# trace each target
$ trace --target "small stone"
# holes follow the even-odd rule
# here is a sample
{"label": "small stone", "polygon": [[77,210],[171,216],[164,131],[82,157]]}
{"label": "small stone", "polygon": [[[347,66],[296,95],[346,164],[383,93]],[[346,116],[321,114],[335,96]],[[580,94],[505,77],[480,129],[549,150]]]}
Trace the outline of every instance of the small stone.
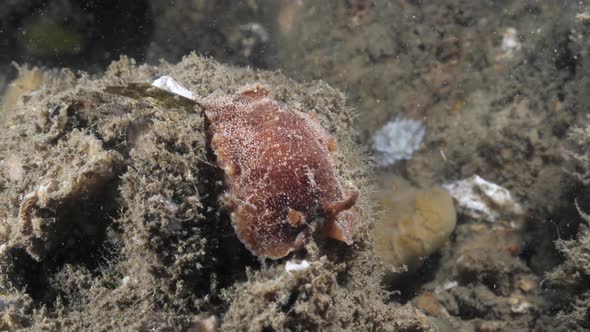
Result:
{"label": "small stone", "polygon": [[537,286],[537,284],[535,280],[531,277],[524,277],[518,281],[518,288],[522,290],[524,292],[529,292],[536,288]]}
{"label": "small stone", "polygon": [[424,311],[428,314],[432,316],[439,317],[442,311],[442,308],[435,294],[431,292],[425,292],[421,294],[416,298],[416,306]]}
{"label": "small stone", "polygon": [[214,315],[210,315],[203,313],[196,316],[192,321],[187,331],[190,332],[217,332],[219,325],[219,319]]}
{"label": "small stone", "polygon": [[509,302],[511,310],[514,313],[522,314],[528,312],[528,311],[531,307],[530,303],[519,296],[514,296],[510,298],[509,298],[508,302]]}

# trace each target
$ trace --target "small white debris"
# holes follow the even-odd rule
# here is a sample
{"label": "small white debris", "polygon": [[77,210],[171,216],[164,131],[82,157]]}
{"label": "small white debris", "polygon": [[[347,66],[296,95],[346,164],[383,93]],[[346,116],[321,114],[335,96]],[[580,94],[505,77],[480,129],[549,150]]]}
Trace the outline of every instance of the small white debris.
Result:
{"label": "small white debris", "polygon": [[458,286],[458,282],[456,281],[448,281],[443,284],[443,290],[447,291],[454,288]]}
{"label": "small white debris", "polygon": [[447,280],[442,286],[436,287],[435,292],[436,294],[441,293],[441,292],[450,290],[458,286],[458,282],[457,281]]}
{"label": "small white debris", "polygon": [[505,30],[503,37],[501,48],[506,51],[510,51],[517,50],[521,49],[522,46],[520,42],[518,41],[517,36],[517,30],[513,28],[510,27]]}
{"label": "small white debris", "polygon": [[192,92],[182,86],[171,77],[169,76],[162,76],[154,81],[152,84],[154,86],[165,90],[179,95],[194,100],[194,97]]}
{"label": "small white debris", "polygon": [[291,274],[296,271],[303,271],[307,270],[310,266],[309,262],[306,260],[304,260],[300,262],[299,263],[291,261],[287,261],[285,267],[285,271],[289,274]]}
{"label": "small white debris", "polygon": [[590,20],[590,12],[586,11],[585,12],[579,13],[575,16],[576,21],[581,22]]}
{"label": "small white debris", "polygon": [[256,36],[256,38],[262,42],[267,42],[269,39],[269,34],[265,28],[259,23],[255,22],[249,22],[251,23],[244,24],[239,27],[241,32],[245,34],[251,34],[255,36]]}
{"label": "small white debris", "polygon": [[512,312],[515,313],[522,314],[527,312],[532,306],[529,302],[517,296],[513,297],[511,297],[508,301],[510,305],[511,309]]}
{"label": "small white debris", "polygon": [[209,315],[206,313],[201,313],[192,319],[192,321],[187,331],[190,332],[214,332],[218,331],[219,323],[219,319],[214,315]]}
{"label": "small white debris", "polygon": [[510,192],[505,188],[493,183],[487,181],[476,175],[469,178],[443,185],[457,202],[459,212],[469,216],[475,219],[483,219],[491,222],[495,222],[502,217],[521,215],[524,213],[523,209],[513,198]]}
{"label": "small white debris", "polygon": [[531,306],[530,303],[526,302],[521,302],[520,304],[511,306],[512,311],[515,313],[526,313]]}
{"label": "small white debris", "polygon": [[22,161],[15,155],[11,155],[4,161],[0,162],[3,166],[5,175],[9,180],[15,182],[21,180],[25,174],[25,172]]}
{"label": "small white debris", "polygon": [[126,277],[122,278],[122,282],[121,280],[123,286],[129,285],[128,284],[130,281],[131,280],[129,276],[124,276]]}
{"label": "small white debris", "polygon": [[372,141],[372,148],[375,153],[375,157],[377,165],[383,167],[391,165],[400,160],[409,160],[420,145],[425,134],[425,127],[421,122],[409,119],[397,119],[387,123],[374,134]]}
{"label": "small white debris", "polygon": [[522,49],[522,45],[518,39],[518,33],[516,29],[511,27],[507,27],[504,31],[502,40],[500,48],[501,48],[502,52],[498,57],[498,59],[510,59],[514,57],[515,53]]}

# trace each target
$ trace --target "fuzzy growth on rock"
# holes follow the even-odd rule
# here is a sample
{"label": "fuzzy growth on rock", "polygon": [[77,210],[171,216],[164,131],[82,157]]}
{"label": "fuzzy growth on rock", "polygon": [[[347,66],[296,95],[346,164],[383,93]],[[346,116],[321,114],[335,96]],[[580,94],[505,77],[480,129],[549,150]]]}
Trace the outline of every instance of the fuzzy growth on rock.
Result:
{"label": "fuzzy growth on rock", "polygon": [[[311,328],[428,330],[429,325],[424,316],[414,310],[384,303],[379,284],[369,231],[373,221],[368,195],[366,158],[356,147],[351,113],[342,94],[322,82],[296,83],[277,73],[228,67],[192,54],[176,65],[137,66],[127,57],[113,63],[102,76],[75,75],[67,70],[52,78],[46,88],[22,101],[0,126],[0,225],[0,288],[8,306],[0,323],[15,329],[74,331],[87,330],[186,330],[199,324],[203,317],[218,317],[224,330],[243,330],[255,325],[261,330],[307,330]],[[317,114],[317,121],[340,145],[332,152],[333,170],[344,183],[350,182],[362,191],[355,206],[357,212],[355,240],[351,246],[310,236],[299,258],[309,261],[310,268],[289,275],[279,261],[264,266],[242,246],[231,225],[231,218],[219,202],[224,190],[223,175],[209,157],[203,116],[199,109],[172,102],[158,103],[154,97],[133,99],[104,92],[109,87],[151,81],[164,75],[170,76],[197,96],[237,95],[243,86],[256,82],[272,87],[275,101]]]}
{"label": "fuzzy growth on rock", "polygon": [[571,297],[567,304],[561,304],[562,308],[557,316],[558,320],[569,329],[573,330],[590,328],[590,290],[588,287],[588,280],[590,280],[590,258],[588,254],[590,251],[590,228],[587,223],[590,223],[590,215],[583,212],[578,208],[585,223],[581,225],[577,238],[572,240],[560,240],[556,242],[557,247],[564,255],[566,259],[565,262],[549,273],[547,275],[552,285],[561,291],[570,293]]}

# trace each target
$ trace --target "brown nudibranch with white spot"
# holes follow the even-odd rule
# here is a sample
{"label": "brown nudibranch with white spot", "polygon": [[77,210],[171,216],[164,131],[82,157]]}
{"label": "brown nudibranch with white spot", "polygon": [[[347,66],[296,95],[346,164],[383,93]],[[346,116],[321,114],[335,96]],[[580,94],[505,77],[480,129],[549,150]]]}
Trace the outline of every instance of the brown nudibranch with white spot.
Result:
{"label": "brown nudibranch with white spot", "polygon": [[354,230],[354,214],[352,210],[358,196],[358,191],[352,184],[347,190],[340,182],[331,153],[336,147],[336,142],[321,125],[313,113],[305,113],[271,98],[268,90],[256,84],[233,96],[212,97],[201,102],[204,112],[209,143],[217,159],[217,164],[224,172],[226,190],[223,200],[231,215],[232,224],[239,238],[250,251],[257,256],[278,259],[302,247],[305,242],[309,223],[317,221],[319,231],[324,235],[351,244]]}

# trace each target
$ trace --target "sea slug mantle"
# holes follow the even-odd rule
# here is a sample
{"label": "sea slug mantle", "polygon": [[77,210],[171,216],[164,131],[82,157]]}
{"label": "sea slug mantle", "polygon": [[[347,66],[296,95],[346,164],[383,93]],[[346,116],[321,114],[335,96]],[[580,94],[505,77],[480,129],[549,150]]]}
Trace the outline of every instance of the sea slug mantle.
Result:
{"label": "sea slug mantle", "polygon": [[226,191],[223,200],[231,215],[232,224],[239,238],[249,250],[257,256],[278,259],[303,246],[305,241],[309,223],[317,221],[319,225],[318,230],[324,235],[351,244],[354,230],[354,214],[352,210],[358,196],[358,190],[350,184],[346,190],[338,178],[331,153],[336,149],[336,142],[321,125],[313,113],[305,113],[272,99],[267,88],[256,85],[244,89],[236,96],[209,97],[203,104],[209,143],[217,159],[217,164],[224,172]]}

